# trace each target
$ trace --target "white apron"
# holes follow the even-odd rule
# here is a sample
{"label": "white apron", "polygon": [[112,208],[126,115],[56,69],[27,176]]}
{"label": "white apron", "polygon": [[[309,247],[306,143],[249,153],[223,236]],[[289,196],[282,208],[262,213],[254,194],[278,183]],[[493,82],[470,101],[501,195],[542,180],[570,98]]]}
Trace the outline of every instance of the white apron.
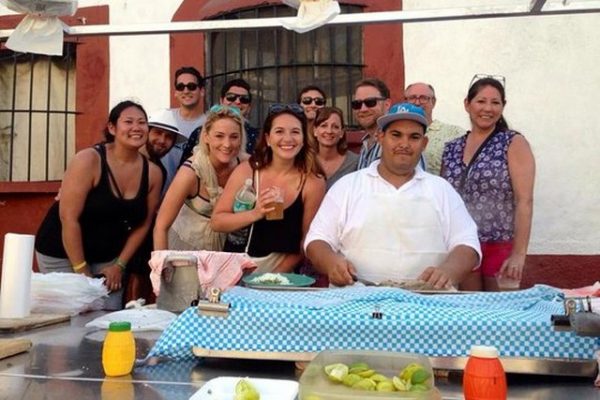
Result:
{"label": "white apron", "polygon": [[368,209],[359,229],[350,228],[342,239],[342,253],[355,267],[359,278],[375,282],[390,280],[396,281],[417,278],[428,266],[438,266],[446,259],[448,252],[440,219],[430,199],[396,191],[392,193],[375,193],[365,202]]}

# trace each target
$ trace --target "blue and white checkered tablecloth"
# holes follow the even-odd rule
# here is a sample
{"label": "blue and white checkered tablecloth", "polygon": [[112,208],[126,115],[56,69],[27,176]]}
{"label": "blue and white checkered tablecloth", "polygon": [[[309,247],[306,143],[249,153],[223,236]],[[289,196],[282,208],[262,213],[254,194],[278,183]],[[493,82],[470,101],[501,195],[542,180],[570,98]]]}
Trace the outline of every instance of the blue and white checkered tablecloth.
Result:
{"label": "blue and white checkered tablecloth", "polygon": [[[600,348],[600,338],[577,337],[573,332],[554,332],[550,319],[551,315],[564,313],[561,293],[554,288],[538,285],[531,289],[513,292],[446,295],[420,295],[399,289],[366,287],[311,291],[264,291],[235,287],[223,294],[222,301],[232,304],[228,318],[200,316],[195,308],[189,308],[165,330],[149,355],[186,359],[193,358],[192,347],[219,350],[280,352],[316,352],[326,349],[362,349],[412,352],[435,356],[466,356],[472,344],[495,345],[502,356],[593,359],[593,352]],[[382,319],[371,318],[373,310],[379,310],[383,315]]]}

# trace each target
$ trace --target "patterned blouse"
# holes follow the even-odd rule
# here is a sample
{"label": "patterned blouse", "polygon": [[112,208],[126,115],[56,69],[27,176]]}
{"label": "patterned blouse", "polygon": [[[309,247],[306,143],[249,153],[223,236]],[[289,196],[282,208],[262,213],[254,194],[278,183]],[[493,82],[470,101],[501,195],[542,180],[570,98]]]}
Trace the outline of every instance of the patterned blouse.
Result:
{"label": "patterned blouse", "polygon": [[459,192],[478,227],[479,241],[484,242],[512,241],[514,228],[514,197],[511,180],[508,168],[508,148],[517,132],[509,131],[494,131],[482,144],[475,154],[468,166],[463,161],[464,150],[468,133],[446,144],[442,158],[443,177]]}

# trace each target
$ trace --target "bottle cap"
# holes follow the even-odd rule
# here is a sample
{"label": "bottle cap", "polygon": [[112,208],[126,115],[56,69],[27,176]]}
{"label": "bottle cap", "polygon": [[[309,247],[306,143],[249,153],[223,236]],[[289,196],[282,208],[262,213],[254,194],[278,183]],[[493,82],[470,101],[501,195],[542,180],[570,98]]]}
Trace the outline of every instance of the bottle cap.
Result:
{"label": "bottle cap", "polygon": [[109,325],[109,331],[113,332],[117,332],[130,331],[131,329],[131,323],[129,322],[124,321],[120,321],[118,322],[111,322]]}
{"label": "bottle cap", "polygon": [[249,178],[245,180],[245,185],[248,186],[252,186],[252,182],[253,183],[252,179]]}
{"label": "bottle cap", "polygon": [[489,358],[491,359],[498,358],[498,351],[495,347],[491,346],[473,345],[470,350],[470,355],[475,357],[484,358]]}

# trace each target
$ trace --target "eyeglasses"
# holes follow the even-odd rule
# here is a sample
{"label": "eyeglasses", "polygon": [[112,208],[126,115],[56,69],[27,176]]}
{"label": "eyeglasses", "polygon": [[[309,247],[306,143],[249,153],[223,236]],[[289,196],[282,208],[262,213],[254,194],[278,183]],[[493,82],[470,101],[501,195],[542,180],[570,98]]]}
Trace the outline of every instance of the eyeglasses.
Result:
{"label": "eyeglasses", "polygon": [[422,103],[426,103],[432,100],[433,98],[433,96],[421,95],[409,95],[411,96],[407,96],[406,99],[407,101],[413,103],[417,102]]}
{"label": "eyeglasses", "polygon": [[284,111],[289,111],[298,116],[304,117],[304,111],[300,105],[295,103],[286,104],[284,103],[276,103],[269,106],[268,111],[268,115],[280,113]]}
{"label": "eyeglasses", "polygon": [[250,104],[251,100],[250,96],[248,95],[238,94],[230,92],[229,92],[225,94],[224,98],[229,102],[233,103],[239,99],[240,103],[243,104]]}
{"label": "eyeglasses", "polygon": [[478,81],[482,79],[493,79],[499,82],[502,86],[502,87],[506,88],[506,79],[503,75],[499,75],[477,74],[475,75],[474,75],[469,85],[469,89],[470,88]]}
{"label": "eyeglasses", "polygon": [[353,100],[351,101],[351,105],[352,109],[356,110],[360,110],[362,108],[363,102],[366,107],[371,108],[375,107],[378,101],[381,101],[386,99],[382,97],[370,97],[363,100]]}
{"label": "eyeglasses", "polygon": [[183,90],[187,87],[188,90],[193,91],[197,90],[200,86],[196,83],[191,82],[186,84],[184,83],[178,83],[175,85],[175,89],[178,91],[185,91]]}
{"label": "eyeglasses", "polygon": [[301,103],[305,105],[309,105],[314,102],[315,106],[324,106],[326,102],[325,98],[319,97],[314,97],[306,96],[301,98]]}
{"label": "eyeglasses", "polygon": [[236,116],[241,117],[241,111],[238,107],[230,105],[213,105],[209,110],[210,113],[231,112],[236,115]]}

